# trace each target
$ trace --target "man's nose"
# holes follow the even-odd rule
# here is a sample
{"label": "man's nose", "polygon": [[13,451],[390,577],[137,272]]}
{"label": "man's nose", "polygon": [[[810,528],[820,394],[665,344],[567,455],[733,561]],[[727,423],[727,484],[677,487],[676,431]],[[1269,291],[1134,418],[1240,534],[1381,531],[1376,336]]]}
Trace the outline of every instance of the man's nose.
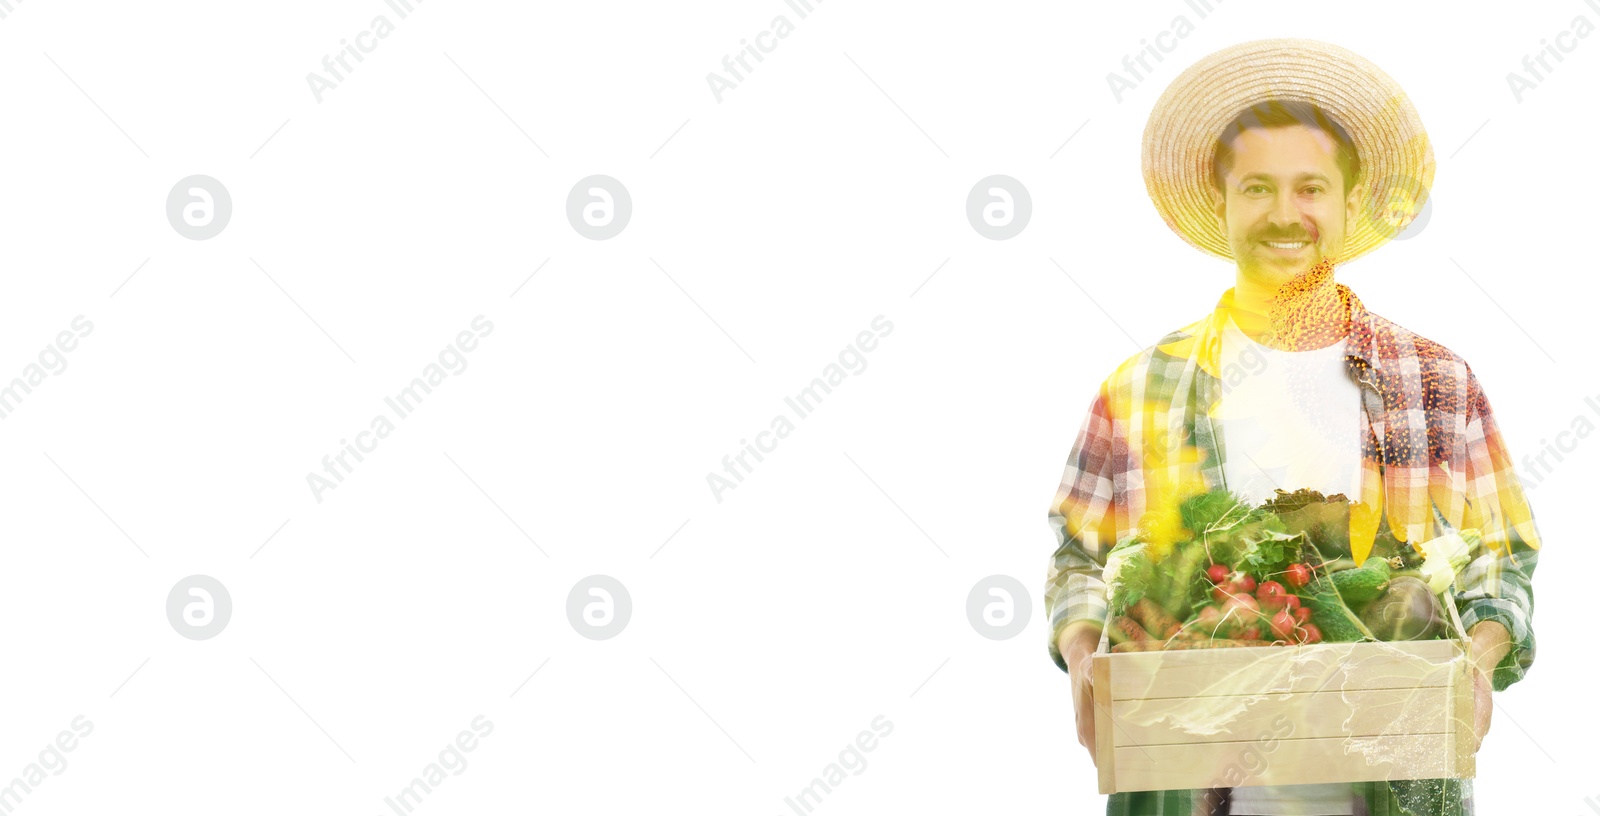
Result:
{"label": "man's nose", "polygon": [[1280,192],[1274,199],[1274,203],[1268,216],[1270,224],[1280,233],[1285,233],[1302,224],[1302,215],[1291,192]]}

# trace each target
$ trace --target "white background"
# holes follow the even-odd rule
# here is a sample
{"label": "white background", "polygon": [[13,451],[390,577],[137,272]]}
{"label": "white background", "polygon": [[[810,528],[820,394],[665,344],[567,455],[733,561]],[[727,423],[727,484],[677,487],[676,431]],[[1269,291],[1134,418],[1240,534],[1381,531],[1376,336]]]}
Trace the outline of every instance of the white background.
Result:
{"label": "white background", "polygon": [[[1311,36],[1347,46],[1387,69],[1416,101],[1439,160],[1426,230],[1339,271],[1370,309],[1453,348],[1478,372],[1518,459],[1568,427],[1600,390],[1593,354],[1594,129],[1600,36],[1589,36],[1518,103],[1505,76],[1591,7],[1575,0],[1506,7],[1379,2],[1305,6],[1228,0],[1202,21],[1185,3],[824,3],[802,21],[782,1],[528,4],[428,0],[402,21],[379,0],[260,3],[14,1],[0,25],[0,381],[15,377],[81,313],[95,328],[0,425],[1,543],[0,783],[14,778],[80,713],[95,727],[16,812],[391,813],[384,804],[481,713],[495,728],[416,813],[777,813],[880,714],[895,726],[816,813],[1100,813],[1092,766],[1075,738],[1066,677],[1048,660],[1041,592],[1052,549],[1046,510],[1092,390],[1119,360],[1209,310],[1234,273],[1171,235],[1146,198],[1137,157],[1149,107],[1181,67],[1225,45],[1268,36]],[[1585,439],[1529,492],[1548,551],[1537,574],[1539,657],[1528,678],[1501,695],[1478,766],[1479,813],[1580,813],[1600,789],[1592,774],[1593,491],[1598,439]],[[444,383],[320,504],[305,481],[481,313],[495,328]],[[719,503],[706,481],[881,313],[894,328],[854,374]],[[1000,172],[1031,190],[1033,221],[1016,239],[992,242],[968,225],[963,203],[976,180]],[[191,242],[168,225],[163,205],[176,180],[199,172],[227,185],[235,212],[219,237]],[[990,574],[1013,575],[1034,593],[1028,630],[1009,641],[980,638],[965,616],[968,590]],[[211,641],[179,638],[164,614],[168,590],[193,573],[217,577],[233,598],[232,621]],[[635,212],[617,238],[585,240],[566,221],[568,189],[595,172],[626,184]],[[583,639],[566,618],[568,590],[596,572],[626,584],[634,616],[614,640]],[[1118,104],[1105,78],[1182,13],[1196,30]],[[396,29],[319,103],[305,77],[382,13]],[[705,77],[782,13],[796,29],[718,103]]]}

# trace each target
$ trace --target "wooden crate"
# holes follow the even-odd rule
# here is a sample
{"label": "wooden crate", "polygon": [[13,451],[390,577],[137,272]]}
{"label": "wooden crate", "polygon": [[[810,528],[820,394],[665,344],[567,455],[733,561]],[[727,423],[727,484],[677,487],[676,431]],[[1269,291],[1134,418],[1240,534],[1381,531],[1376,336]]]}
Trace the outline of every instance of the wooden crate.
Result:
{"label": "wooden crate", "polygon": [[1092,660],[1099,787],[1101,794],[1132,791],[1434,778],[1467,778],[1475,775],[1473,693],[1466,637],[1453,604],[1445,603],[1452,617],[1454,639],[1110,653],[1105,636]]}

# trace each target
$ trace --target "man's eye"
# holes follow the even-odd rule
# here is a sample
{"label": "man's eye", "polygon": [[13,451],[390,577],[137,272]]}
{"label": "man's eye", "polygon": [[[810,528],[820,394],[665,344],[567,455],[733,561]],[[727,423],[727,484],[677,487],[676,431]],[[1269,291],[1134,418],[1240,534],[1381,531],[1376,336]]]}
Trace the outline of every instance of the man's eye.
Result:
{"label": "man's eye", "polygon": [[1323,192],[1323,188],[1316,186],[1310,186],[1304,189],[1306,192],[1314,195]]}
{"label": "man's eye", "polygon": [[1257,191],[1266,192],[1266,188],[1265,185],[1259,184],[1253,184],[1245,188],[1245,192],[1249,193]]}

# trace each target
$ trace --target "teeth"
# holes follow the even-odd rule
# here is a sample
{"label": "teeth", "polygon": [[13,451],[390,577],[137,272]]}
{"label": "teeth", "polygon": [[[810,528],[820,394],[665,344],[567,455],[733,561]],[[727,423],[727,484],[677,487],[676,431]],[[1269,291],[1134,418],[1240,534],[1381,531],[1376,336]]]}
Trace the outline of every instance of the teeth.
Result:
{"label": "teeth", "polygon": [[1267,241],[1266,244],[1273,247],[1283,249],[1297,249],[1306,246],[1307,242],[1275,242]]}

